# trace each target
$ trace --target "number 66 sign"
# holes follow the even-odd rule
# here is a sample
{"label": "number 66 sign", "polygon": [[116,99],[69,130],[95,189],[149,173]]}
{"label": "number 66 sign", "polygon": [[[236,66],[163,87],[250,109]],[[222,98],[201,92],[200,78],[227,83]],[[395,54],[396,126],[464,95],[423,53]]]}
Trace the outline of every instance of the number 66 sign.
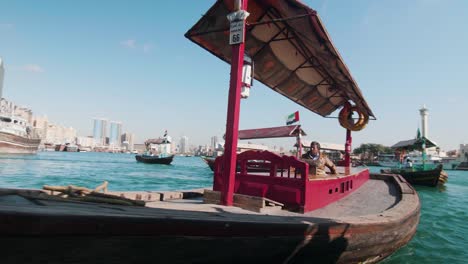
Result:
{"label": "number 66 sign", "polygon": [[230,33],[229,44],[232,45],[239,44],[244,42],[244,26],[245,20],[239,20],[235,21],[232,21],[230,24]]}

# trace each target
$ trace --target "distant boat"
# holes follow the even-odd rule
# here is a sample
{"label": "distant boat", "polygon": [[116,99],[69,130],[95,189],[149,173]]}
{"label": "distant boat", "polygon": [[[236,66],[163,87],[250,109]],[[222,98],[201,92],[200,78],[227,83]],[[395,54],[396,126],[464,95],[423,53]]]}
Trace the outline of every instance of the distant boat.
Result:
{"label": "distant boat", "polygon": [[[381,173],[390,173],[402,175],[409,183],[416,185],[432,186],[433,187],[445,184],[448,180],[448,174],[443,169],[443,164],[436,164],[430,160],[428,161],[425,160],[425,155],[426,154],[421,154],[421,160],[417,160],[418,163],[405,168],[406,165],[399,162],[394,166],[388,169],[382,169]],[[409,151],[419,150],[423,153],[425,153],[425,147],[436,147],[435,143],[424,137],[418,137],[418,138],[410,140],[401,141],[391,147],[402,154],[405,161],[407,160],[413,162],[412,158],[415,156],[403,155]]]}
{"label": "distant boat", "polygon": [[154,156],[143,154],[139,155],[136,155],[135,157],[138,162],[140,162],[152,164],[164,164],[168,165],[173,161],[174,155],[164,156],[160,156],[158,155]]}
{"label": "distant boat", "polygon": [[66,144],[66,146],[64,150],[64,151],[69,152],[78,152],[79,150],[78,146],[73,144]]}
{"label": "distant boat", "polygon": [[383,173],[398,174],[405,178],[408,182],[414,185],[418,185],[429,186],[434,187],[438,185],[442,185],[446,183],[448,179],[448,175],[443,169],[442,163],[435,168],[431,169],[426,169],[419,167],[421,166],[416,166],[412,168],[404,168],[382,169],[381,172]]}
{"label": "distant boat", "polygon": [[147,150],[145,153],[134,156],[138,162],[141,162],[153,164],[164,164],[169,165],[173,160],[174,156],[171,152],[171,137],[167,135],[167,130],[162,138],[153,139],[149,139],[145,141],[145,145]]}
{"label": "distant boat", "polygon": [[5,113],[0,113],[0,153],[28,154],[35,154],[38,150],[39,145],[41,140],[38,136],[33,133],[32,129],[25,120]]}

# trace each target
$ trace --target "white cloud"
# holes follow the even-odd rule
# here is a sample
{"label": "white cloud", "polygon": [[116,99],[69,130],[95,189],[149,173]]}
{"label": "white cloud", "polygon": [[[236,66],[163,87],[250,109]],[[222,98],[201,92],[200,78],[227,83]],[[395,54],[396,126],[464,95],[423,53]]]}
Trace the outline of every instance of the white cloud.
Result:
{"label": "white cloud", "polygon": [[132,49],[136,48],[136,40],[132,39],[127,39],[129,40],[125,40],[120,43],[123,46],[127,48],[131,48]]}
{"label": "white cloud", "polygon": [[126,39],[128,40],[121,41],[120,44],[121,45],[126,48],[129,49],[138,50],[136,51],[141,51],[144,53],[148,53],[152,51],[154,47],[154,45],[148,42],[139,45],[137,44],[137,40],[133,39]]}
{"label": "white cloud", "polygon": [[145,43],[143,46],[143,52],[146,53],[150,52],[152,50],[153,46],[153,45],[149,43]]}
{"label": "white cloud", "polygon": [[28,64],[23,66],[22,65],[21,69],[28,72],[37,73],[42,73],[46,71],[40,66],[35,64]]}

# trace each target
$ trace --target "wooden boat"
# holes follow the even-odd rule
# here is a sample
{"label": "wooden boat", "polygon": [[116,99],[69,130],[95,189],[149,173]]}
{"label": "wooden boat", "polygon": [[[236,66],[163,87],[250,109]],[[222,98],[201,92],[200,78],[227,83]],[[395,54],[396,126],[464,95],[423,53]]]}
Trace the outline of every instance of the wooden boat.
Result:
{"label": "wooden boat", "polygon": [[153,156],[144,154],[139,154],[135,156],[135,157],[138,162],[140,162],[152,164],[164,164],[168,165],[173,161],[174,155],[162,156],[157,155]]}
{"label": "wooden boat", "polygon": [[425,158],[424,160],[426,147],[435,147],[436,144],[423,136],[419,136],[415,139],[400,141],[391,147],[402,157],[406,155],[404,154],[411,151],[417,150],[422,152],[422,164],[411,165],[408,169],[405,164],[398,163],[395,167],[380,170],[383,173],[393,173],[402,175],[406,180],[412,184],[435,187],[436,186],[445,184],[448,180],[448,174],[443,169],[443,164],[426,163]]}
{"label": "wooden boat", "polygon": [[415,185],[419,185],[430,186],[434,187],[438,185],[442,185],[446,183],[448,179],[447,173],[442,169],[444,165],[440,164],[435,168],[431,169],[424,169],[416,167],[414,168],[404,168],[382,169],[381,172],[384,173],[389,173],[398,174],[402,176],[410,183]]}
{"label": "wooden boat", "polygon": [[[146,207],[60,201],[55,198],[49,199],[38,190],[22,190],[0,189],[0,239],[4,252],[2,263],[81,263],[93,259],[109,263],[128,263],[157,261],[164,263],[267,263],[303,263],[312,260],[316,263],[374,263],[384,258],[409,241],[415,233],[419,220],[420,204],[417,192],[399,175],[369,174],[370,178],[355,192],[335,203],[304,214],[282,210],[280,205],[267,199],[235,194],[236,202],[244,208],[206,203],[199,197],[194,197],[194,192],[114,192],[117,196],[136,197],[146,201]],[[331,180],[326,178],[310,178],[318,184]],[[204,199],[213,198],[213,191],[207,191]],[[353,169],[352,174],[368,173],[367,169],[359,171]],[[332,195],[340,195],[347,192],[345,187]],[[169,199],[183,196],[192,198],[182,199]],[[262,208],[259,203],[267,204]]]}
{"label": "wooden boat", "polygon": [[135,157],[138,162],[142,162],[152,164],[164,164],[169,165],[173,160],[174,156],[171,152],[171,146],[172,138],[167,135],[167,130],[166,130],[163,137],[152,139],[147,139],[144,143],[147,150],[142,154],[137,154]]}
{"label": "wooden boat", "polygon": [[201,157],[203,161],[207,164],[212,171],[214,171],[214,166],[215,158],[211,157]]}
{"label": "wooden boat", "polygon": [[[250,14],[247,19],[248,31],[240,21],[234,21],[245,34],[245,41],[229,47],[229,24],[225,18],[236,10],[234,1],[218,0],[185,36],[223,60],[232,63],[224,157],[215,160],[213,190],[204,191],[203,198],[193,198],[194,192],[181,193],[143,192],[133,197],[148,200],[145,207],[67,202],[55,198],[45,199],[35,191],[1,189],[0,194],[0,239],[3,247],[2,263],[45,262],[76,263],[93,261],[111,263],[154,261],[176,263],[374,263],[386,257],[407,243],[416,232],[420,214],[420,203],[416,191],[399,175],[370,174],[369,169],[350,168],[351,130],[361,130],[373,114],[357,85],[330,39],[316,12],[298,1],[292,0],[265,1],[261,0],[241,1]],[[341,107],[345,114],[340,115],[340,122],[346,129],[346,166],[335,175],[317,175],[309,164],[294,157],[277,155],[267,151],[249,151],[236,155],[241,88],[239,84],[245,48],[256,64],[255,78],[273,90],[321,116],[328,116]],[[251,160],[270,162],[270,172],[250,172],[246,169]],[[348,115],[352,109],[359,111],[359,122],[350,124]],[[175,197],[188,199],[167,200]],[[236,172],[237,161],[241,169]]]}

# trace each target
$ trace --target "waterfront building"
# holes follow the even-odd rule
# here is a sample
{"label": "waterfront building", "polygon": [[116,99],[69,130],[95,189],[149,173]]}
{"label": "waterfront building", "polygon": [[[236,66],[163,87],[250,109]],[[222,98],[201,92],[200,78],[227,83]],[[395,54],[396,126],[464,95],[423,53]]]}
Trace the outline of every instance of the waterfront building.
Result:
{"label": "waterfront building", "polygon": [[127,150],[132,151],[134,150],[135,139],[135,135],[133,133],[129,133],[127,132],[123,134],[122,134],[121,138],[121,142],[126,144]]}
{"label": "waterfront building", "polygon": [[122,125],[122,123],[117,121],[110,121],[109,143],[109,145],[113,148],[119,148],[121,145]]}
{"label": "waterfront building", "polygon": [[182,136],[180,140],[180,142],[179,153],[183,153],[184,154],[189,152],[189,140],[187,136]]}
{"label": "waterfront building", "polygon": [[107,130],[107,125],[108,121],[107,119],[99,118],[94,118],[94,124],[93,133],[93,137],[97,146],[102,146],[106,144]]}
{"label": "waterfront building", "polygon": [[0,100],[3,96],[2,95],[3,89],[4,73],[4,68],[2,58],[0,58]]}
{"label": "waterfront building", "polygon": [[81,136],[76,138],[76,144],[80,146],[80,148],[87,148],[92,149],[94,147],[95,143],[95,141],[93,137],[91,136],[83,137]]}
{"label": "waterfront building", "polygon": [[33,116],[33,120],[32,125],[38,136],[43,140],[46,138],[48,125],[49,123],[47,116]]}
{"label": "waterfront building", "polygon": [[212,138],[211,136],[211,142],[210,147],[212,151],[216,150],[217,145],[218,141],[218,140],[217,136],[213,136]]}
{"label": "waterfront building", "polygon": [[45,143],[59,144],[72,143],[74,144],[76,141],[77,134],[76,130],[72,127],[67,127],[50,123],[49,123],[47,127],[45,140],[44,138]]}

